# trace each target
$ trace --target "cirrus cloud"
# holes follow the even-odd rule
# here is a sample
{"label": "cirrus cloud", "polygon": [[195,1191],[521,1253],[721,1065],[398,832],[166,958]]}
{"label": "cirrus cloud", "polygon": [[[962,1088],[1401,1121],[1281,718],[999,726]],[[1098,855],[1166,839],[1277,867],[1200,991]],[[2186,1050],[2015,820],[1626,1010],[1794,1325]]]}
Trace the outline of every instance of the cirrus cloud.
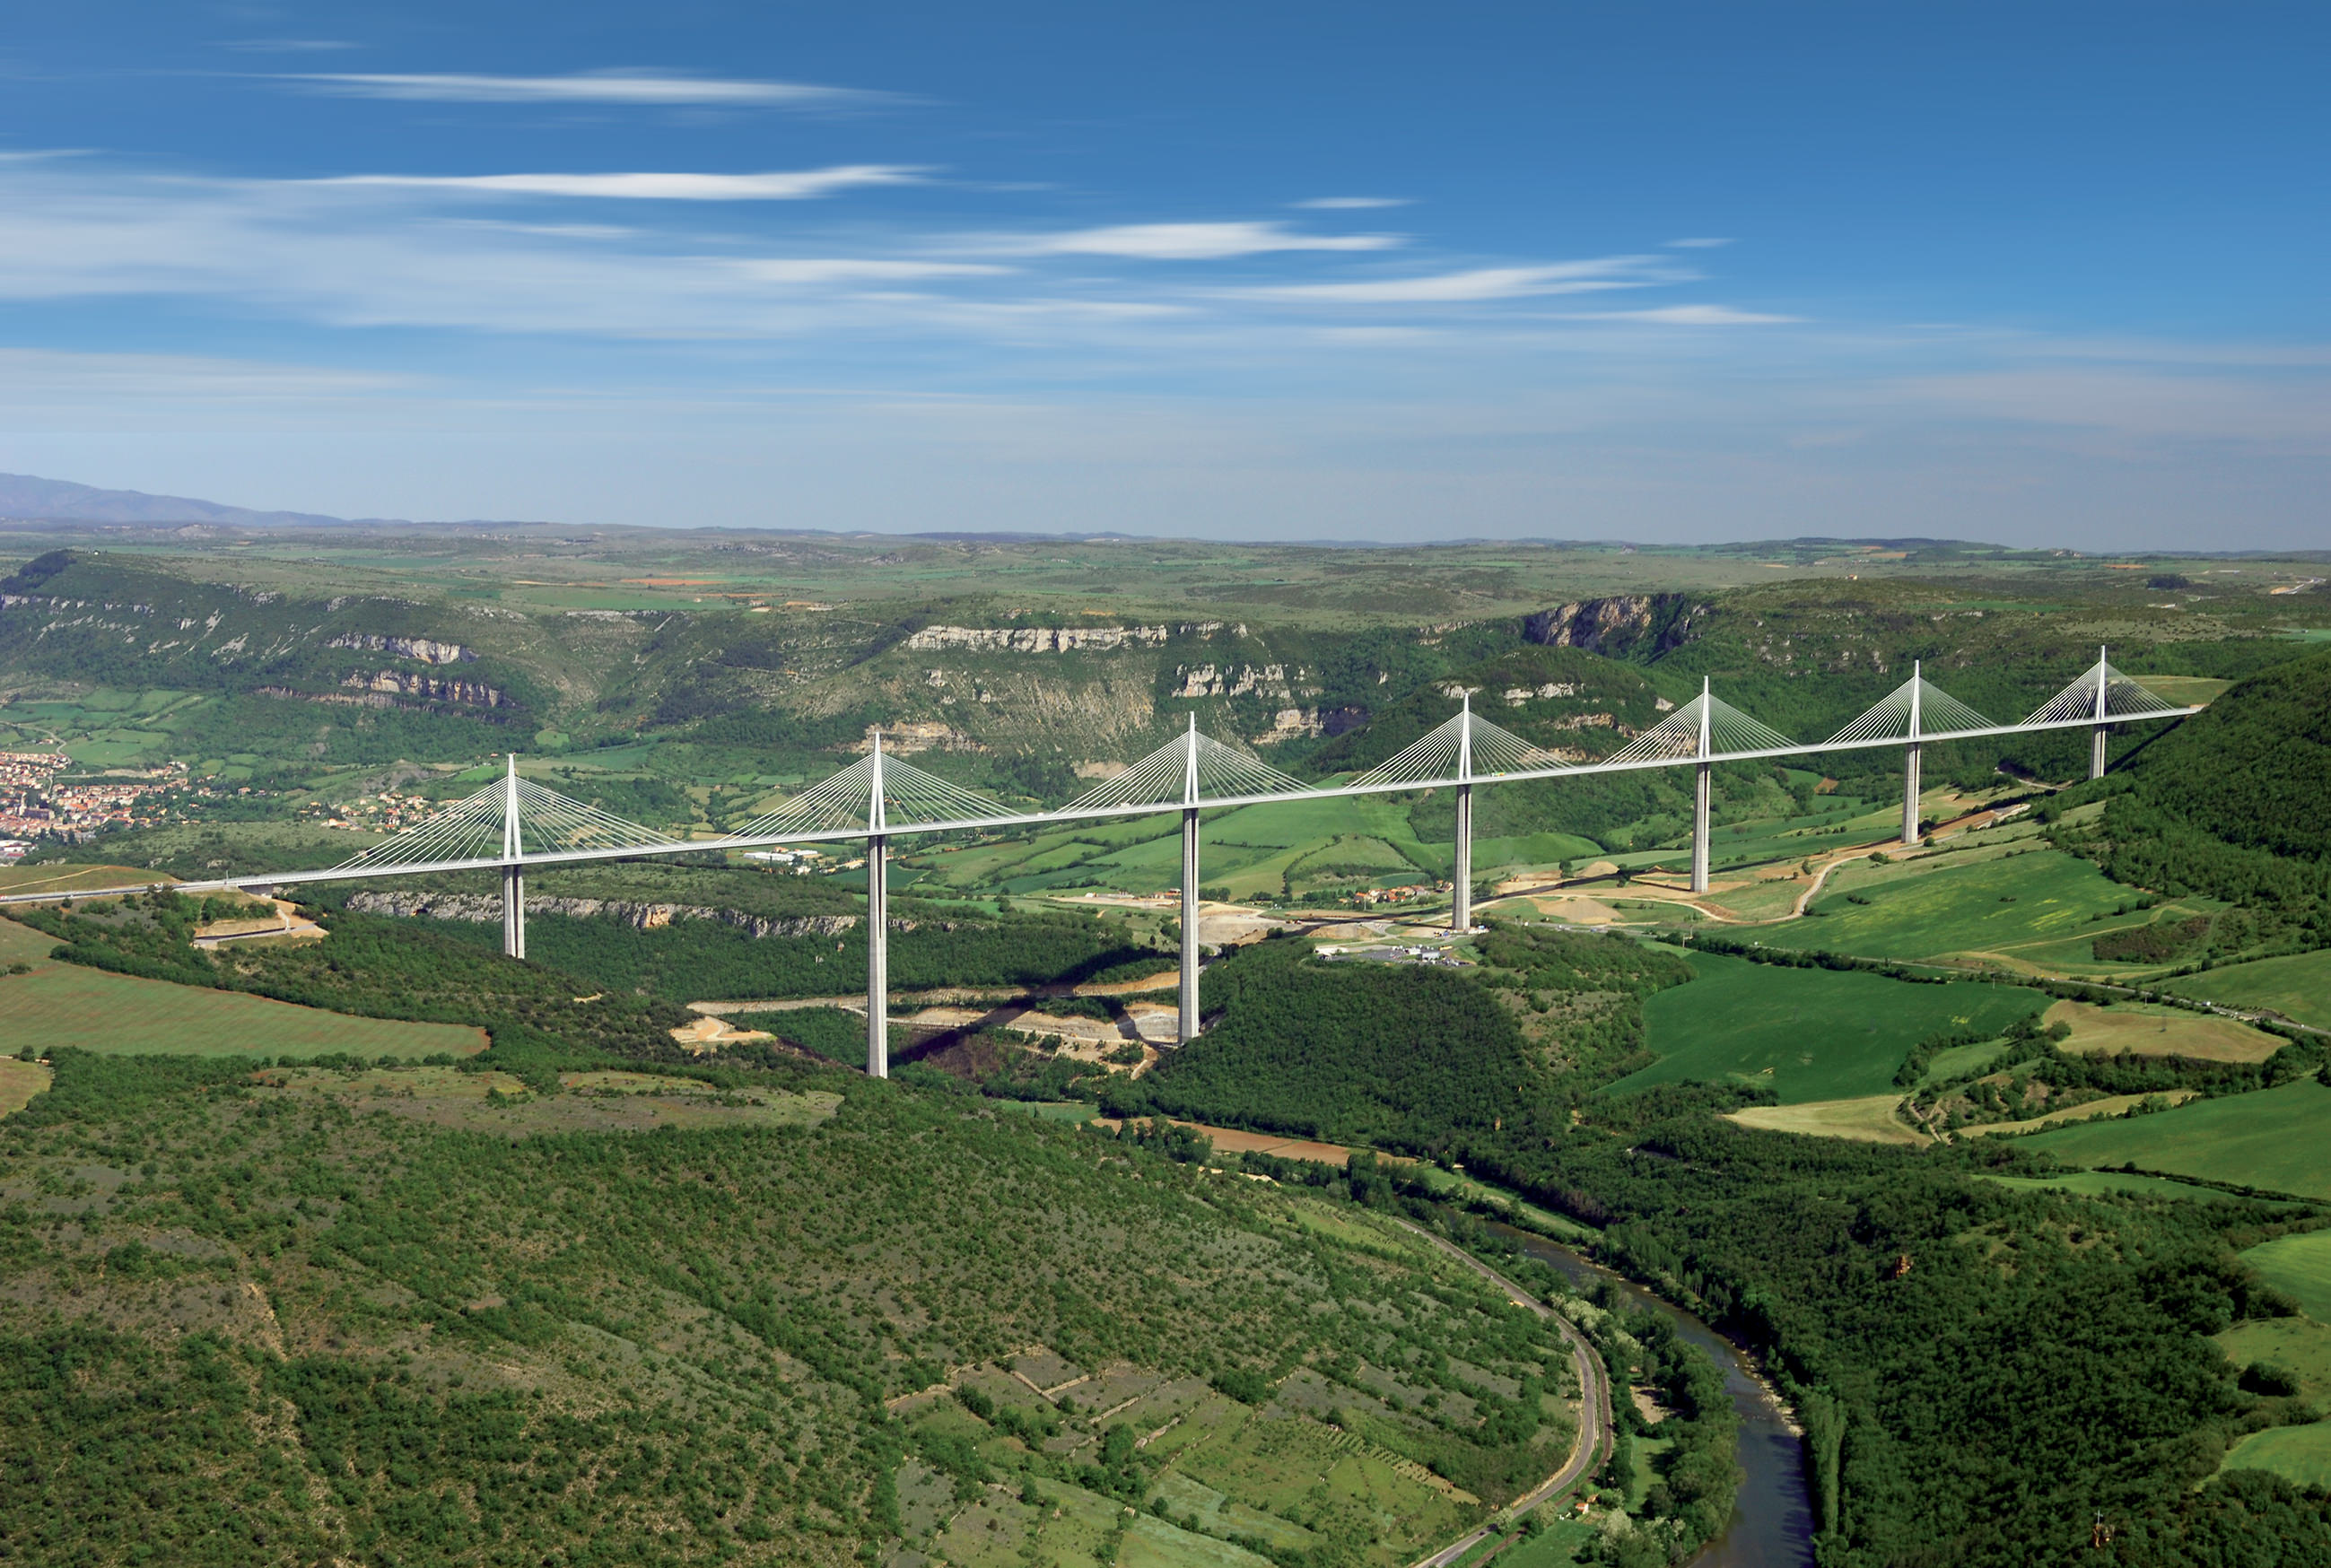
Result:
{"label": "cirrus cloud", "polygon": [[1399,236],[1381,234],[1323,235],[1293,231],[1278,222],[1231,222],[1127,224],[987,240],[982,247],[1004,253],[1025,255],[1077,255],[1143,260],[1193,261],[1218,260],[1278,252],[1369,252],[1394,248],[1403,242]]}
{"label": "cirrus cloud", "polygon": [[712,107],[832,107],[896,100],[892,94],[795,82],[706,78],[677,73],[633,70],[542,76],[511,76],[453,73],[285,73],[277,79],[311,90],[342,96],[396,100],[531,104],[581,103]]}
{"label": "cirrus cloud", "polygon": [[1620,256],[1556,264],[1480,268],[1428,275],[1273,286],[1242,291],[1247,298],[1335,304],[1424,304],[1470,303],[1640,287],[1673,280],[1655,274],[1652,257]]}
{"label": "cirrus cloud", "polygon": [[365,175],[336,176],[292,183],[324,186],[398,188],[490,194],[618,199],[713,202],[813,199],[852,188],[920,183],[927,171],[909,166],[854,165],[809,170],[738,174],[681,172],[637,172],[584,174],[533,173],[480,176]]}

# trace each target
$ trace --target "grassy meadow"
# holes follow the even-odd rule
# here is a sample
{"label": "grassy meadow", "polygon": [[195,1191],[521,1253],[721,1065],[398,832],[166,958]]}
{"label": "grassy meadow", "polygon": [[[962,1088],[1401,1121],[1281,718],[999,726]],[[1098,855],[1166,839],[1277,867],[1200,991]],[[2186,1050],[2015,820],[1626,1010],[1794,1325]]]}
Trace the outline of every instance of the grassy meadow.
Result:
{"label": "grassy meadow", "polygon": [[2167,983],[2163,989],[2182,995],[2230,1006],[2269,1010],[2303,1024],[2331,1029],[2331,947],[2303,954],[2262,959],[2215,969]]}
{"label": "grassy meadow", "polygon": [[2281,1039],[2231,1020],[2200,1014],[2178,1007],[2129,1002],[2104,1006],[2062,1000],[2047,1009],[2045,1022],[2066,1024],[2072,1031],[2060,1049],[2073,1054],[2176,1055],[2197,1060],[2255,1063],[2267,1060],[2286,1044]]}
{"label": "grassy meadow", "polygon": [[2246,1250],[2241,1256],[2269,1282],[2297,1298],[2303,1311],[2319,1323],[2331,1324],[2331,1231],[2314,1231],[2283,1236]]}
{"label": "grassy meadow", "polygon": [[2098,935],[2182,913],[2182,905],[2113,915],[2132,901],[2131,890],[2105,878],[2093,863],[2050,850],[2031,849],[1999,854],[1948,853],[1894,864],[1850,866],[1835,873],[1814,907],[1820,916],[1778,927],[1760,938],[1774,946],[1829,950],[1863,956],[1912,959],[1969,955],[2020,969],[2095,966],[2088,945]]}
{"label": "grassy meadow", "polygon": [[2028,990],[1976,984],[1914,984],[1861,973],[1776,967],[1727,955],[1693,953],[1688,959],[1698,978],[1654,994],[1644,1004],[1647,1046],[1662,1060],[1613,1084],[1608,1091],[1620,1094],[1661,1083],[1724,1079],[1774,1088],[1784,1106],[1879,1096],[1894,1091],[1893,1076],[1913,1046],[1936,1033],[1972,1027],[1997,1031],[2041,1007],[2045,999]]}
{"label": "grassy meadow", "polygon": [[33,965],[29,974],[0,976],[0,1031],[10,1047],[70,1045],[106,1054],[308,1057],[338,1052],[414,1060],[438,1053],[472,1055],[486,1048],[485,1031],[471,1026],[361,1018],[237,993],[185,986],[48,960],[53,939],[13,921],[0,919],[0,966],[21,962]]}
{"label": "grassy meadow", "polygon": [[2157,1115],[2067,1127],[2035,1136],[2023,1146],[2048,1151],[2068,1164],[2091,1167],[2133,1163],[2144,1169],[2331,1200],[2331,1171],[2320,1155],[2326,1136],[2331,1135],[2331,1090],[2310,1079],[2253,1093],[2202,1100]]}

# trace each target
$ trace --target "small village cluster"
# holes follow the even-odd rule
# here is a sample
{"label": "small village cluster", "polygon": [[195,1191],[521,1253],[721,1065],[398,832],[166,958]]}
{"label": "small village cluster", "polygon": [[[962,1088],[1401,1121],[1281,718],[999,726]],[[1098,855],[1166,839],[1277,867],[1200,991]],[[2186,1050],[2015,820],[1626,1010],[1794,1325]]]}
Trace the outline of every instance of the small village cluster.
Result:
{"label": "small village cluster", "polygon": [[62,752],[0,751],[0,864],[22,859],[35,841],[45,836],[77,841],[108,829],[148,825],[157,820],[158,797],[185,785],[186,767],[182,762],[137,773],[118,772],[58,783],[59,776],[73,766],[72,758]]}

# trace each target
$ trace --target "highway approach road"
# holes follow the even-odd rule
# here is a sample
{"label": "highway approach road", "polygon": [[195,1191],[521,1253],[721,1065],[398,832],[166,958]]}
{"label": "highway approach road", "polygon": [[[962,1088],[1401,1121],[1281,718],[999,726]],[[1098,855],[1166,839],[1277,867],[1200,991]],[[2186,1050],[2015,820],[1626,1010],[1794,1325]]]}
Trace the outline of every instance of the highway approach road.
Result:
{"label": "highway approach road", "polygon": [[1558,1471],[1508,1506],[1493,1520],[1415,1564],[1413,1568],[1447,1568],[1489,1536],[1508,1527],[1514,1519],[1563,1493],[1593,1470],[1608,1451],[1612,1419],[1611,1392],[1603,1359],[1572,1323],[1460,1248],[1403,1219],[1394,1221],[1468,1265],[1515,1301],[1556,1324],[1571,1346],[1582,1394],[1579,1429],[1569,1457]]}

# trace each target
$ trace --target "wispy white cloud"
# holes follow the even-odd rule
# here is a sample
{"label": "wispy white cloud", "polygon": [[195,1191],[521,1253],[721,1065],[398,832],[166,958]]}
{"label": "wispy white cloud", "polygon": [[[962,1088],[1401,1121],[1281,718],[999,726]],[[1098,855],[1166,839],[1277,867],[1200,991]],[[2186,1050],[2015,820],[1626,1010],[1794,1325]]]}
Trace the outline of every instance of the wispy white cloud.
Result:
{"label": "wispy white cloud", "polygon": [[787,285],[825,285],[867,283],[894,283],[998,275],[1012,270],[989,264],[937,262],[889,259],[833,257],[830,258],[766,258],[741,260],[731,264],[738,275],[758,281]]}
{"label": "wispy white cloud", "polygon": [[1689,304],[1631,310],[1567,313],[1561,318],[1572,320],[1628,322],[1685,327],[1720,327],[1785,324],[1802,321],[1802,317],[1753,312],[1719,305]]}
{"label": "wispy white cloud", "polygon": [[1244,298],[1337,304],[1422,304],[1470,303],[1641,287],[1664,280],[1652,273],[1652,257],[1621,256],[1548,265],[1482,268],[1419,276],[1270,286],[1241,291]]}
{"label": "wispy white cloud", "polygon": [[1688,237],[1667,242],[1668,248],[1692,250],[1723,248],[1735,242],[1730,237]]}
{"label": "wispy white cloud", "polygon": [[1299,201],[1290,204],[1299,209],[1317,210],[1363,210],[1398,207],[1410,204],[1410,198],[1376,196],[1329,196]]}
{"label": "wispy white cloud", "polygon": [[399,100],[535,104],[585,103],[651,106],[839,108],[899,100],[893,94],[798,82],[709,78],[664,71],[611,71],[549,76],[513,76],[450,73],[286,73],[281,80],[334,95]]}
{"label": "wispy white cloud", "polygon": [[1275,221],[1131,224],[981,240],[980,249],[1016,255],[1074,255],[1146,260],[1185,261],[1221,260],[1268,253],[1306,252],[1371,252],[1393,248],[1403,242],[1399,236],[1381,234],[1325,235],[1296,232]]}
{"label": "wispy white cloud", "polygon": [[457,176],[387,175],[347,176],[290,183],[342,187],[383,187],[526,195],[709,202],[813,199],[852,188],[918,183],[928,171],[905,166],[858,165],[809,170],[746,174],[645,172],[588,174],[538,173]]}

